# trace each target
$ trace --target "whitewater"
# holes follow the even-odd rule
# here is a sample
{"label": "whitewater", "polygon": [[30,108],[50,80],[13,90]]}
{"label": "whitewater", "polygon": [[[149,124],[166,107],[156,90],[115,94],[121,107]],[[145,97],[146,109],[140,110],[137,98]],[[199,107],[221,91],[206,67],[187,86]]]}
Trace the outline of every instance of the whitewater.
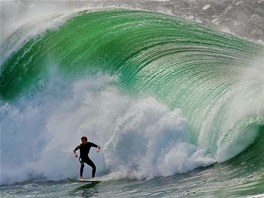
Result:
{"label": "whitewater", "polygon": [[[128,2],[124,1],[36,2],[1,2],[0,118],[1,130],[1,150],[0,185],[1,197],[149,197],[221,197],[225,196],[238,197],[264,197],[264,162],[263,158],[264,128],[264,63],[263,28],[259,23],[264,14],[259,7],[263,6],[263,1],[252,2],[238,1],[218,3],[214,1],[169,1],[156,1]],[[79,162],[73,157],[72,152],[84,134],[91,141],[102,147],[100,154],[91,149],[90,156],[97,166],[97,175],[102,182],[92,186],[69,181],[68,178],[79,178]],[[86,178],[91,177],[91,169],[87,165],[83,171]],[[231,12],[236,12],[240,18],[234,18]]]}

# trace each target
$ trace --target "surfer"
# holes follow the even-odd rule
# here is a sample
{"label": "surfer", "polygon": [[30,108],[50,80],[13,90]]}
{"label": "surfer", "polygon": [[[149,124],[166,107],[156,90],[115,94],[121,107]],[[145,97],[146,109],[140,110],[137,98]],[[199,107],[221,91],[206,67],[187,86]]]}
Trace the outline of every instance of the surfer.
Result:
{"label": "surfer", "polygon": [[76,147],[73,151],[74,156],[77,158],[78,158],[78,156],[76,152],[79,148],[80,150],[80,155],[79,160],[81,165],[80,170],[80,179],[84,179],[83,176],[84,163],[85,163],[92,167],[92,178],[96,177],[95,176],[96,171],[96,167],[92,160],[90,159],[88,155],[91,147],[95,147],[97,150],[98,153],[100,150],[100,146],[88,141],[86,136],[81,137],[81,139],[82,143]]}

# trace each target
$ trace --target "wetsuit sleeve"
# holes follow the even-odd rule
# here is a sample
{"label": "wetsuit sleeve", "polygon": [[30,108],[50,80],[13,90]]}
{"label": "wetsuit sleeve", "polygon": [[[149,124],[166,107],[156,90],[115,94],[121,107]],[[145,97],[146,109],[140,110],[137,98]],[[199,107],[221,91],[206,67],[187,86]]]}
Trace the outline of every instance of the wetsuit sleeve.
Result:
{"label": "wetsuit sleeve", "polygon": [[73,150],[76,151],[79,149],[80,149],[80,145],[79,145]]}
{"label": "wetsuit sleeve", "polygon": [[91,148],[92,147],[96,147],[97,148],[99,146],[91,142],[90,143]]}

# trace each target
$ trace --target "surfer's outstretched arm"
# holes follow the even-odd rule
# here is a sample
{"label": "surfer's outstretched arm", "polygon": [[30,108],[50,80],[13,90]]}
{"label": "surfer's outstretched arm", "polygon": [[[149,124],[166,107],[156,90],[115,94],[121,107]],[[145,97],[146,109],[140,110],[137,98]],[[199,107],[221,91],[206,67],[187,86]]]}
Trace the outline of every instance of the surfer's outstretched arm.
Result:
{"label": "surfer's outstretched arm", "polygon": [[[92,146],[90,147],[95,147],[97,152],[99,152],[101,148],[100,146],[94,143],[90,142],[88,143]],[[77,147],[76,146],[76,148],[77,148]]]}

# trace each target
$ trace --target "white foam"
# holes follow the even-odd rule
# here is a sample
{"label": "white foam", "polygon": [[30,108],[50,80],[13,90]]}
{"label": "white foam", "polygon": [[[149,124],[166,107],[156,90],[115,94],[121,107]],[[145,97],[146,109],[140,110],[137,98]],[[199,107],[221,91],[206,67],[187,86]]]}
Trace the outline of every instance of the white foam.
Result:
{"label": "white foam", "polygon": [[[16,104],[7,104],[1,107],[1,121],[3,125],[1,152],[2,156],[1,169],[1,184],[8,184],[38,177],[56,180],[64,179],[68,177],[78,177],[79,171],[79,162],[72,156],[72,150],[79,144],[81,135],[87,135],[89,140],[102,146],[101,153],[96,153],[95,149],[92,149],[90,155],[97,166],[97,176],[109,172],[109,178],[114,179],[121,177],[151,178],[157,176],[165,176],[188,171],[200,166],[205,166],[215,162],[192,144],[186,134],[185,120],[178,109],[171,111],[164,105],[159,102],[154,98],[137,98],[122,95],[115,86],[108,84],[115,84],[116,78],[105,76],[96,76],[75,83],[59,96],[41,94],[30,100],[23,100]],[[85,177],[91,177],[91,169],[87,167],[85,171]]]}
{"label": "white foam", "polygon": [[212,5],[208,4],[206,5],[201,9],[205,11],[207,10],[207,9],[211,7],[211,6]]}
{"label": "white foam", "polygon": [[202,151],[198,151],[196,147],[189,143],[189,139],[186,134],[185,121],[182,117],[179,110],[169,111],[166,106],[162,105],[152,98],[147,98],[132,105],[119,122],[112,137],[107,143],[105,154],[107,167],[112,171],[117,171],[121,168],[123,172],[123,177],[128,175],[130,176],[152,178],[158,176],[165,176],[186,172],[200,166],[205,166],[215,162],[211,158],[207,158]]}

